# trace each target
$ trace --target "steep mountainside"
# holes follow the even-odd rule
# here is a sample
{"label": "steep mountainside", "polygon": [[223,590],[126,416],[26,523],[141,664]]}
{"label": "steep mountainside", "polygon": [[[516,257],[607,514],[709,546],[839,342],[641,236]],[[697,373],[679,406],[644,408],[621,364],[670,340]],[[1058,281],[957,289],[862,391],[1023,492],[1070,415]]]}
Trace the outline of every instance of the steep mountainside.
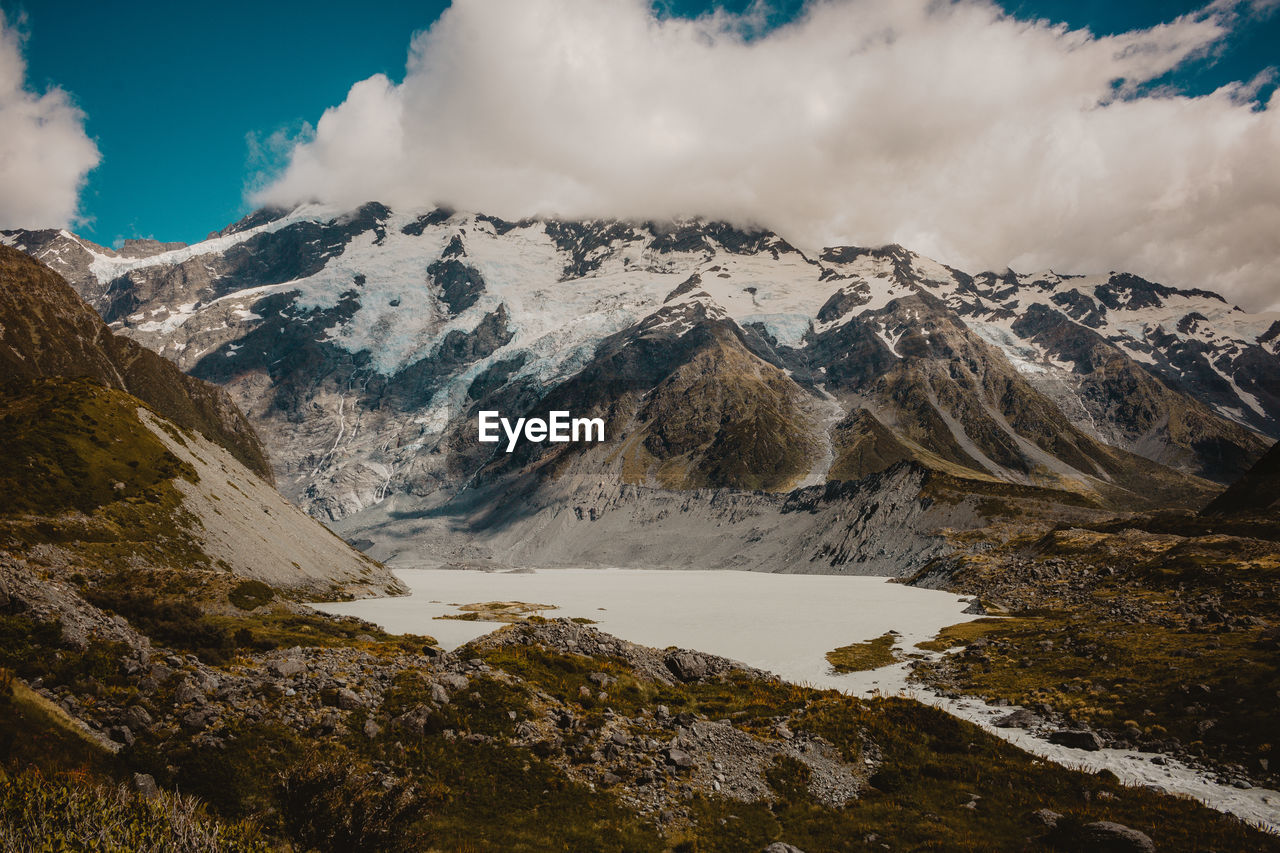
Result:
{"label": "steep mountainside", "polygon": [[404,589],[393,576],[282,498],[272,487],[251,473],[224,448],[157,415],[136,398],[85,377],[38,379],[0,395],[0,441],[6,449],[0,468],[0,559],[37,560],[76,566],[83,576],[103,580],[142,571],[202,573],[216,586],[247,578],[296,595],[335,597],[396,593]]}
{"label": "steep mountainside", "polygon": [[113,334],[98,317],[57,274],[18,251],[0,245],[0,373],[9,387],[42,377],[88,377],[104,385],[133,394],[164,417],[183,427],[195,430],[230,452],[234,457],[268,483],[273,483],[273,474],[261,444],[246,420],[222,389],[186,375],[169,362],[129,338]]}
{"label": "steep mountainside", "polygon": [[[347,213],[319,207],[261,211],[195,246],[131,246],[113,253],[63,232],[8,232],[2,240],[57,264],[116,329],[173,357],[185,371],[226,387],[267,441],[284,491],[312,513],[358,533],[370,519],[478,505],[471,493],[562,496],[637,487],[782,491],[868,477],[905,461],[966,481],[1055,489],[1099,506],[1203,505],[1216,487],[1241,475],[1280,431],[1280,316],[1249,315],[1205,291],[1178,291],[1123,274],[1088,277],[958,272],[897,247],[828,249],[811,258],[776,235],[712,222],[657,223],[521,221],[441,210],[395,212],[372,202]],[[511,418],[561,408],[608,421],[604,445],[523,445],[514,452],[476,441],[476,412],[493,408]]]}
{"label": "steep mountainside", "polygon": [[134,341],[114,336],[61,278],[23,254],[0,246],[0,360],[6,376],[0,396],[0,540],[0,560],[50,560],[77,566],[81,577],[108,578],[141,570],[195,572],[222,584],[245,578],[303,595],[363,595],[401,591],[402,585],[385,569],[359,553],[288,502],[270,485],[270,472],[254,432],[222,390],[189,376]]}
{"label": "steep mountainside", "polygon": [[1254,515],[1275,514],[1280,511],[1280,444],[1276,444],[1242,477],[1208,505],[1201,514],[1206,516],[1229,515]]}

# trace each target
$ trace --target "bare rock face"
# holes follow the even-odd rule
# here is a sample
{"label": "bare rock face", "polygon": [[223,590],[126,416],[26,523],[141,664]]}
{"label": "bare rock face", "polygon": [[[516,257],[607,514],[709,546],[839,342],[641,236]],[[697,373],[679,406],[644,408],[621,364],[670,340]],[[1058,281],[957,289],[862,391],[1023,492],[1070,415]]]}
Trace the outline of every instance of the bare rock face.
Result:
{"label": "bare rock face", "polygon": [[1217,482],[1229,482],[1242,475],[1266,442],[1247,426],[1221,417],[1210,408],[1213,399],[1179,393],[1180,380],[1145,369],[1095,330],[1077,324],[1058,311],[1043,305],[1032,305],[1012,326],[1013,331],[1058,359],[1076,364],[1075,380],[1080,403],[1093,424],[1106,425],[1094,431],[1108,443]]}
{"label": "bare rock face", "polygon": [[186,248],[187,244],[180,242],[163,242],[152,239],[125,239],[118,252],[119,256],[126,258],[145,258]]}
{"label": "bare rock face", "polygon": [[[366,512],[361,520],[378,528],[380,541],[368,547],[376,559],[477,561],[516,566],[629,566],[660,568],[718,568],[796,573],[908,575],[947,550],[940,528],[972,525],[977,517],[975,496],[949,492],[944,480],[912,462],[905,462],[859,483],[832,483],[785,494],[715,490],[684,492],[629,486],[609,486],[571,491],[553,487],[518,499],[500,490],[478,490],[469,496],[472,506],[456,515],[424,521],[411,515],[374,522]],[[472,531],[464,541],[456,535],[460,518]],[[947,500],[931,499],[922,493],[931,488]]]}
{"label": "bare rock face", "polygon": [[692,652],[682,651],[670,654],[666,660],[666,664],[678,680],[685,682],[696,681],[706,676],[708,671],[707,662],[702,656]]}
{"label": "bare rock face", "polygon": [[1103,742],[1097,733],[1088,730],[1064,729],[1050,733],[1048,739],[1049,743],[1090,751],[1096,751],[1102,748]]}

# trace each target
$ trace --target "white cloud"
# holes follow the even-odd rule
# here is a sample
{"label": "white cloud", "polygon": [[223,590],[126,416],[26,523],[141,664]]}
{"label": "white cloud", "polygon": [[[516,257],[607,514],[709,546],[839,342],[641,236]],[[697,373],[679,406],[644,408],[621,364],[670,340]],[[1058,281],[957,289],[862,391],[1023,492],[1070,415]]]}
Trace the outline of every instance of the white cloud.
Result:
{"label": "white cloud", "polygon": [[1171,283],[1216,288],[1255,309],[1280,300],[1280,95],[1262,109],[1248,103],[1245,83],[1196,98],[1142,92],[1141,85],[1218,47],[1243,15],[1264,13],[1276,3],[1232,4],[1224,1],[1154,28],[1105,37],[1055,24],[1013,20],[987,0],[819,0],[791,25],[748,40],[756,21],[721,14],[696,21],[656,17],[644,0],[458,0],[429,30],[414,39],[402,85],[378,75],[355,85],[344,103],[326,111],[311,134],[294,148],[284,172],[255,199],[278,204],[313,198],[354,205],[373,198],[401,207],[441,203],[513,218],[534,214],[659,218],[696,214],[767,225],[802,246],[896,242],[965,268],[1126,269]]}
{"label": "white cloud", "polygon": [[77,215],[79,195],[87,173],[98,164],[100,157],[96,144],[87,135],[84,128],[85,116],[74,104],[66,92],[55,87],[40,95],[27,88],[21,36],[0,11],[0,227],[62,227],[71,224]]}

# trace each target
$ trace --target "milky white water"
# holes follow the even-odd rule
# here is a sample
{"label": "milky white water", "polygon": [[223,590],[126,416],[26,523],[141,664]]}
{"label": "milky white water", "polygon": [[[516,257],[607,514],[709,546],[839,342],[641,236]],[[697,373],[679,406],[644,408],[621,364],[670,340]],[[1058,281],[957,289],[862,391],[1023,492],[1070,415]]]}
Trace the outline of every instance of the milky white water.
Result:
{"label": "milky white water", "polygon": [[1112,748],[1091,752],[1052,745],[1025,730],[993,728],[992,721],[1012,710],[971,699],[952,700],[909,685],[907,662],[864,673],[833,674],[824,655],[834,648],[897,631],[899,651],[911,651],[914,644],[933,638],[942,627],[977,618],[963,613],[966,599],[951,593],[907,587],[879,577],[766,574],[751,572],[606,569],[544,569],[515,572],[487,572],[432,569],[403,569],[395,572],[412,590],[409,596],[316,605],[327,613],[358,616],[395,633],[429,634],[449,650],[501,626],[491,623],[435,619],[441,615],[461,612],[458,605],[491,601],[517,601],[555,605],[545,617],[589,617],[603,631],[633,642],[657,648],[676,646],[721,655],[776,674],[792,682],[861,695],[902,693],[968,720],[1034,754],[1064,765],[1094,771],[1108,768],[1129,785],[1154,784],[1170,792],[1188,795],[1276,832],[1280,830],[1280,793],[1262,789],[1241,790],[1221,785],[1172,759],[1162,766],[1152,763],[1154,755]]}
{"label": "milky white water", "polygon": [[501,626],[491,623],[442,620],[433,617],[460,612],[456,605],[501,600],[558,605],[542,614],[549,617],[584,617],[595,620],[599,629],[629,641],[658,648],[676,646],[724,656],[776,674],[797,683],[864,694],[876,688],[895,693],[906,681],[895,673],[882,685],[879,676],[863,673],[836,675],[823,657],[831,649],[898,630],[905,646],[933,638],[942,627],[975,618],[961,613],[966,605],[956,594],[896,585],[881,577],[782,575],[750,572],[617,569],[544,569],[515,573],[447,570],[400,570],[395,573],[411,588],[411,596],[318,605],[325,612],[358,616],[396,633],[430,634],[448,650]]}

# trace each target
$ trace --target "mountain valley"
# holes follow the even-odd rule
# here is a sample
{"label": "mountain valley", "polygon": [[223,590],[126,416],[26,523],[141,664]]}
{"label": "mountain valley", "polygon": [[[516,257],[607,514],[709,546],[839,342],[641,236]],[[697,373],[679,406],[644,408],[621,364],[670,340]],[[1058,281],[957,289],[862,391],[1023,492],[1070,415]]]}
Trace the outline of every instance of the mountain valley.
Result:
{"label": "mountain valley", "polygon": [[[404,593],[390,567],[618,566],[877,575],[969,595],[988,617],[946,629],[933,643],[894,651],[933,692],[1010,704],[1010,723],[1083,748],[1138,748],[1192,763],[1227,786],[1276,786],[1270,706],[1277,690],[1275,436],[1280,433],[1280,317],[1246,314],[1205,291],[1177,291],[1130,276],[967,275],[895,247],[826,249],[809,257],[774,234],[715,223],[515,222],[442,210],[396,213],[374,203],[355,210],[261,211],[195,246],[133,241],[112,252],[64,232],[4,232],[0,250],[0,437],[8,450],[0,464],[0,711],[0,842],[22,837],[38,814],[50,834],[107,833],[125,850],[143,841],[73,811],[72,802],[146,818],[156,850],[545,850],[549,824],[566,849],[694,851],[896,849],[1276,849],[1276,835],[1193,801],[1042,761],[943,711],[899,696],[863,699],[788,683],[747,665],[688,649],[647,649],[572,620],[527,615],[458,649],[312,610],[304,602]],[[510,453],[475,441],[478,410],[522,416],[561,410],[606,421],[605,443],[521,444]]]}

